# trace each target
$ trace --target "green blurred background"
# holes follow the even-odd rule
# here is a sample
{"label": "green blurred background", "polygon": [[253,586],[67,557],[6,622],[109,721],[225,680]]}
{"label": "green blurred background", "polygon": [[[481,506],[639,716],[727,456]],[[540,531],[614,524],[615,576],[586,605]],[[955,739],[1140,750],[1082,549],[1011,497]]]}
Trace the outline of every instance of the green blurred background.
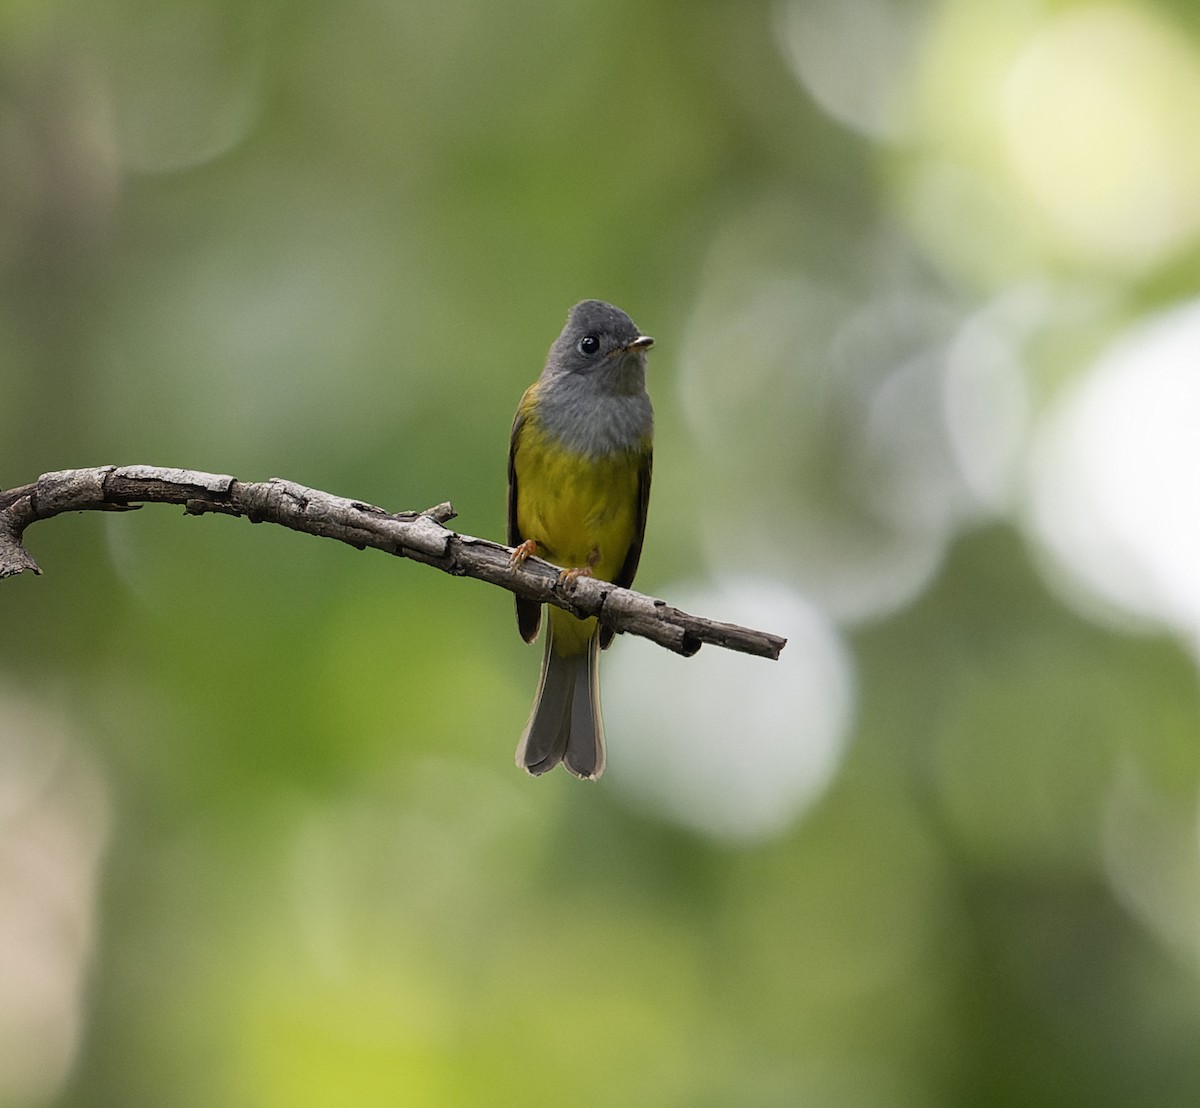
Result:
{"label": "green blurred background", "polygon": [[689,661],[626,637],[604,659],[611,770],[599,785],[520,775],[511,757],[533,693],[539,653],[519,643],[507,594],[414,565],[230,518],[184,519],[176,508],[62,517],[27,534],[45,574],[0,585],[0,1106],[315,1108],[338,1105],[1176,1105],[1200,1103],[1200,485],[1200,14],[1191,1],[857,0],[541,2],[7,0],[0,21],[0,487],[73,466],[138,463],[290,479],[401,511],[452,499],[463,531],[500,539],[510,416],[574,300],[613,300],[658,340],[649,375],[658,418],[654,497],[639,586],[684,607],[790,635],[778,664],[708,649]]}

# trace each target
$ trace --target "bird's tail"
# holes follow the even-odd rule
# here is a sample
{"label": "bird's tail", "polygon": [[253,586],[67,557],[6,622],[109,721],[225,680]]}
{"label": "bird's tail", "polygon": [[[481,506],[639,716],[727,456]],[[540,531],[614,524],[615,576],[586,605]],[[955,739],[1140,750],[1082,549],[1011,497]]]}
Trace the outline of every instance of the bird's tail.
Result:
{"label": "bird's tail", "polygon": [[[581,621],[568,613],[552,610],[547,623],[542,667],[533,709],[516,751],[516,763],[532,775],[540,775],[550,770],[561,761],[569,772],[583,779],[598,779],[605,767],[604,731],[600,710],[598,681],[599,635],[595,620]],[[582,633],[590,629],[568,625],[555,628],[564,619],[592,625],[586,640]]]}

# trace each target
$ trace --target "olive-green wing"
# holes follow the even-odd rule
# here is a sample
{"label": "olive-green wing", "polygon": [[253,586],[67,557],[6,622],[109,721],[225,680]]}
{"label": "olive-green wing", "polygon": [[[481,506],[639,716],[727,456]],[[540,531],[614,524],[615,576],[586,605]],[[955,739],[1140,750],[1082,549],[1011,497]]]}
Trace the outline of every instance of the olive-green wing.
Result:
{"label": "olive-green wing", "polygon": [[[652,471],[652,450],[648,448],[643,456],[638,474],[638,501],[637,518],[633,541],[619,572],[614,578],[613,583],[626,588],[631,587],[639,564],[646,527]],[[605,649],[611,642],[615,633],[610,627],[602,625],[600,631],[600,646]]]}
{"label": "olive-green wing", "polygon": [[[508,546],[517,547],[526,538],[520,532],[517,509],[519,493],[515,468],[515,458],[522,430],[525,424],[524,399],[515,417],[510,437],[507,488],[507,536]],[[515,600],[518,627],[523,640],[528,643],[533,642],[538,633],[541,616],[541,604],[518,596]]]}

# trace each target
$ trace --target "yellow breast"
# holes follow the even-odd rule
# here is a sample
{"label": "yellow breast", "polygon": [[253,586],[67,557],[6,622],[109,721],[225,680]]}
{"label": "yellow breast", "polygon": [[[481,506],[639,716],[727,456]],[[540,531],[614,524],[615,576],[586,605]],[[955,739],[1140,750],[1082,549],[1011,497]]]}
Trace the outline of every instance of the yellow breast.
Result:
{"label": "yellow breast", "polygon": [[623,452],[592,458],[572,453],[530,420],[523,425],[513,458],[517,492],[516,513],[520,534],[539,543],[541,557],[566,568],[591,566],[595,576],[610,581],[618,573],[632,545],[638,525],[638,486],[642,457],[638,452]]}

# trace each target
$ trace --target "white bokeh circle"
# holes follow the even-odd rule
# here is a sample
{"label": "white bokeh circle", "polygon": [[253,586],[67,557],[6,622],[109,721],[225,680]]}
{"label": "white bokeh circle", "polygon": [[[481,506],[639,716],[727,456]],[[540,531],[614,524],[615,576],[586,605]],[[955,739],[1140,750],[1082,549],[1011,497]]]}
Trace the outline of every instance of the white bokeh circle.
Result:
{"label": "white bokeh circle", "polygon": [[635,805],[713,838],[745,841],[765,838],[783,831],[825,790],[841,762],[852,715],[852,664],[837,629],[820,611],[787,586],[768,580],[732,580],[708,587],[673,586],[667,591],[675,604],[685,610],[782,634],[790,640],[777,662],[707,646],[688,660],[641,642],[622,642],[604,661],[602,673],[611,780]]}

